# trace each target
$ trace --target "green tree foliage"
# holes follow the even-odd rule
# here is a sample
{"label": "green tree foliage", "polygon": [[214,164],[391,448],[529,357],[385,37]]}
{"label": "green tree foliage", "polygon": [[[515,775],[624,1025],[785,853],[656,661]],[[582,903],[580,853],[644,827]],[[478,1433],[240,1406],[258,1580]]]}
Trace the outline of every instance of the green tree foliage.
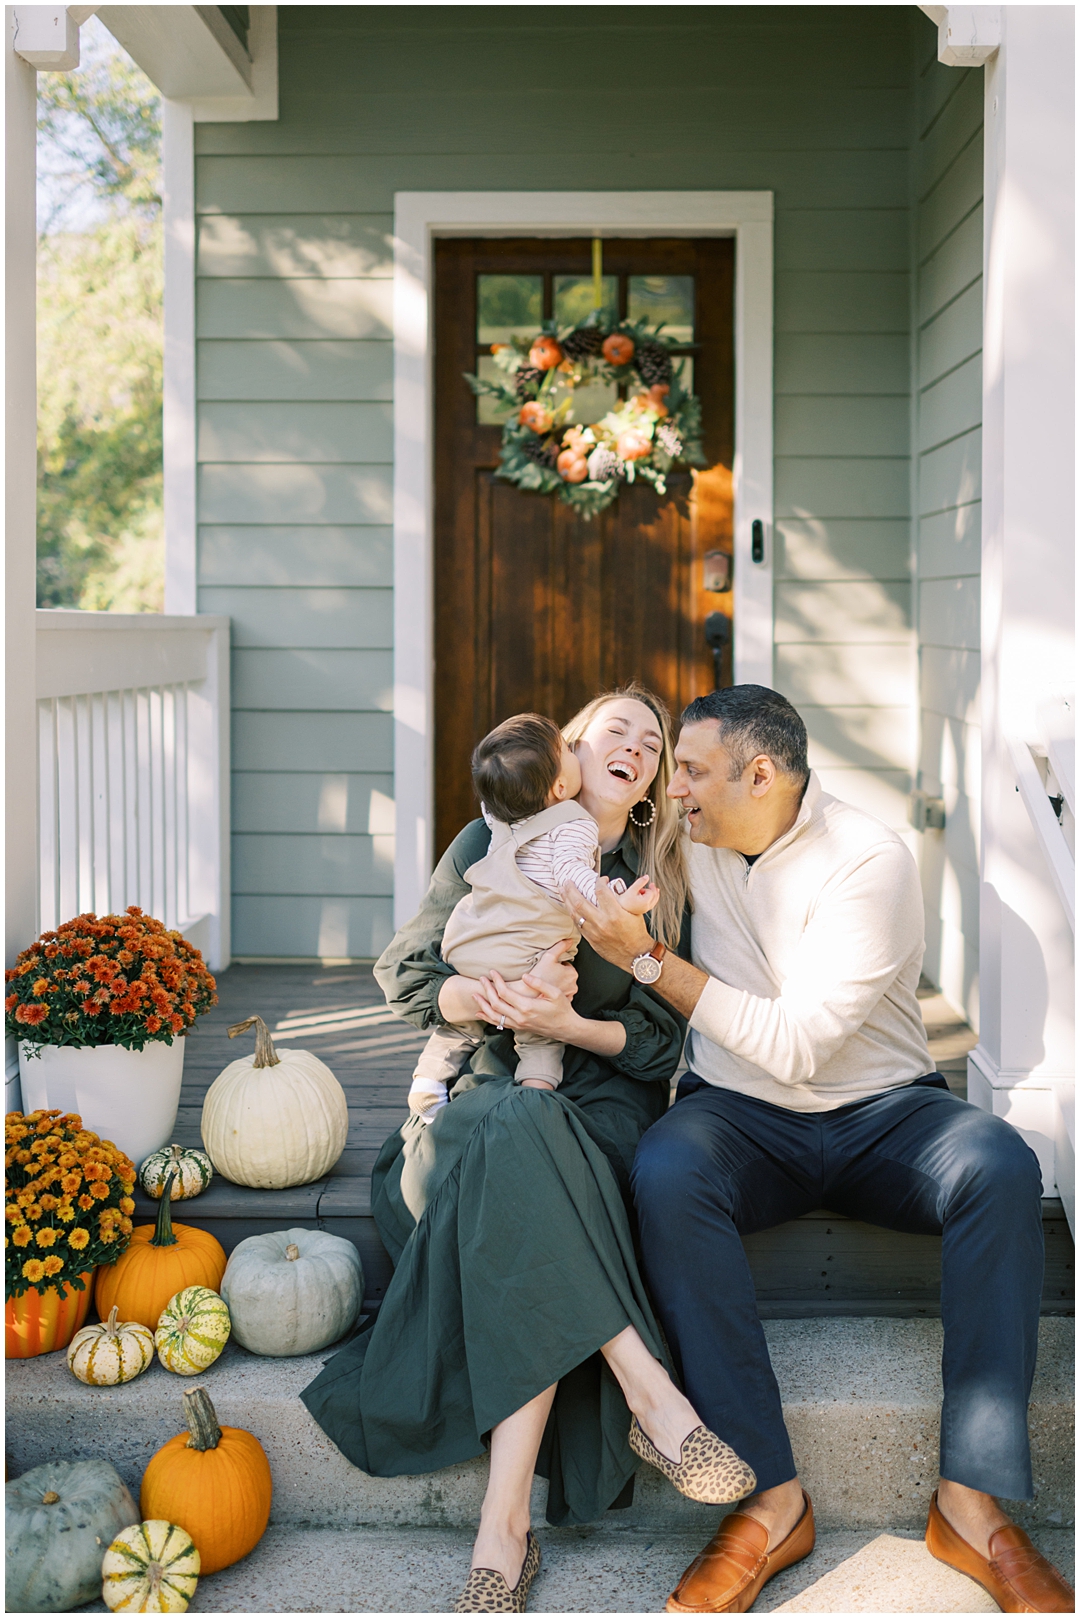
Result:
{"label": "green tree foliage", "polygon": [[[161,610],[163,602],[162,435],[163,268],[160,184],[160,103],[149,81],[119,51],[108,51],[74,74],[39,74],[39,139],[50,160],[50,212],[38,244],[38,604],[124,611]],[[74,213],[84,228],[71,228]]]}

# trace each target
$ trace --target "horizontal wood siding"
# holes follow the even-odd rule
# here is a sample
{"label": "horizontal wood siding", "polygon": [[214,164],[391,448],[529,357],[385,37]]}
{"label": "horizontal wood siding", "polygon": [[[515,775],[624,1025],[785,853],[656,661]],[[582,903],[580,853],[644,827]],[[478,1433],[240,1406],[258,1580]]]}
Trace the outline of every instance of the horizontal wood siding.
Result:
{"label": "horizontal wood siding", "polygon": [[919,25],[919,126],[915,149],[916,259],[917,588],[920,671],[919,786],[946,801],[946,830],[923,833],[920,852],[928,924],[925,972],[977,1029],[978,1025],[978,922],[980,502],[981,457],[982,157],[983,72],[942,67],[936,60],[936,30],[929,22]]}
{"label": "horizontal wood siding", "polygon": [[[804,711],[825,785],[902,828],[915,753],[915,672],[911,605],[910,456],[913,76],[911,7],[700,7],[583,12],[549,7],[280,7],[281,118],[276,122],[197,126],[200,608],[234,618],[234,945],[240,956],[371,956],[388,938],[391,855],[391,294],[393,197],[396,190],[771,189],[776,197],[776,682]],[[581,63],[597,63],[583,95]]]}

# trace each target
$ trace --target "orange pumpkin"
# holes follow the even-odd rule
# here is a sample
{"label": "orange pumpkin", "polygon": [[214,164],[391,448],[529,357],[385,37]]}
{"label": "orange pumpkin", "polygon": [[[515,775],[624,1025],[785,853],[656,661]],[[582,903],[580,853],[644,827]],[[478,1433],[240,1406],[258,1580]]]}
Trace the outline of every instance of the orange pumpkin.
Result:
{"label": "orange pumpkin", "polygon": [[543,434],[549,431],[553,423],[553,417],[551,412],[537,401],[528,401],[519,412],[519,424],[530,428],[537,434]]}
{"label": "orange pumpkin", "polygon": [[529,365],[544,372],[554,368],[564,360],[563,350],[555,339],[547,335],[536,338],[529,352]]}
{"label": "orange pumpkin", "polygon": [[171,1222],[171,1173],[165,1185],[156,1224],[135,1227],[128,1247],[114,1265],[99,1267],[94,1299],[100,1317],[105,1321],[114,1305],[119,1311],[119,1319],[141,1323],[153,1332],[166,1305],[175,1294],[189,1286],[204,1286],[217,1292],[227,1264],[225,1250],[212,1234],[188,1225]]}
{"label": "orange pumpkin", "polygon": [[59,1290],[54,1285],[42,1290],[31,1287],[21,1297],[8,1299],[6,1303],[6,1358],[27,1358],[65,1348],[85,1322],[93,1294],[93,1270],[81,1274],[85,1289],[79,1292],[66,1283]]}
{"label": "orange pumpkin", "polygon": [[202,1387],[183,1394],[184,1413],[190,1429],[169,1440],[150,1460],[141,1483],[140,1508],[144,1520],[166,1520],[186,1530],[200,1553],[202,1574],[212,1574],[247,1556],[261,1538],[269,1520],[272,1492],[270,1465],[260,1443],[249,1431],[219,1426],[212,1402]]}
{"label": "orange pumpkin", "polygon": [[606,338],[602,346],[602,352],[605,359],[613,366],[621,366],[627,364],[632,358],[635,351],[635,346],[632,340],[623,334],[615,333]]}
{"label": "orange pumpkin", "polygon": [[558,457],[556,465],[559,475],[567,482],[576,484],[585,480],[588,474],[587,461],[576,448],[569,448],[562,451]]}

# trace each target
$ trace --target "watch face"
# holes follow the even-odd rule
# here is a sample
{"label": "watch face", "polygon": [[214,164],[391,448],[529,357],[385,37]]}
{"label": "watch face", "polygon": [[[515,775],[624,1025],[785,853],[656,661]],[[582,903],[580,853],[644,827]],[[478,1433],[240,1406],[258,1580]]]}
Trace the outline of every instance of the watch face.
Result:
{"label": "watch face", "polygon": [[650,954],[645,954],[633,960],[632,967],[633,975],[638,982],[648,985],[656,982],[660,976],[662,963]]}

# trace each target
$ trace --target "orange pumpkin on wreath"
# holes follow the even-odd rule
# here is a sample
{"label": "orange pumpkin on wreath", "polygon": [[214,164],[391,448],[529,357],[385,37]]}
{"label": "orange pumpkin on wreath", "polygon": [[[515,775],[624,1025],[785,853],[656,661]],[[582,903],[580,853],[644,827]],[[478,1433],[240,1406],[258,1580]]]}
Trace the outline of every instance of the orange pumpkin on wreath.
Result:
{"label": "orange pumpkin on wreath", "polygon": [[528,356],[530,365],[541,371],[551,370],[562,363],[564,356],[562,348],[554,338],[543,334],[536,339],[531,348]]}

